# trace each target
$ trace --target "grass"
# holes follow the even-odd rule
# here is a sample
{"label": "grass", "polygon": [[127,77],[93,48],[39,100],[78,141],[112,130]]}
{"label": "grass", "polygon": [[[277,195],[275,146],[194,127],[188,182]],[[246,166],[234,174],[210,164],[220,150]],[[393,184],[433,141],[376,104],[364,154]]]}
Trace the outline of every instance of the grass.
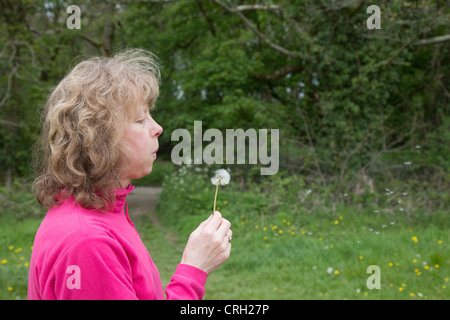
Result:
{"label": "grass", "polygon": [[[437,211],[431,215],[418,212],[413,216],[397,214],[381,210],[374,212],[373,208],[348,205],[338,206],[333,214],[325,208],[314,210],[310,213],[289,211],[281,208],[272,212],[260,210],[268,205],[253,192],[238,192],[224,189],[219,191],[218,205],[222,214],[232,222],[233,237],[231,257],[221,267],[209,276],[207,281],[205,299],[406,299],[449,299],[450,256],[448,211]],[[163,285],[167,284],[181,258],[184,246],[190,232],[196,228],[201,221],[207,218],[215,191],[212,187],[202,195],[202,188],[190,182],[195,191],[175,194],[169,184],[165,189],[157,209],[160,225],[154,226],[150,218],[144,215],[134,221],[141,236],[160,272]],[[0,299],[26,299],[28,268],[34,235],[44,215],[33,213],[38,209],[29,210],[19,207],[6,207],[0,215]],[[366,282],[370,275],[366,269],[371,265],[379,265],[381,289],[368,289]]]}
{"label": "grass", "polygon": [[[337,220],[310,217],[309,224],[297,224],[281,217],[268,222],[264,227],[260,223],[260,219],[241,217],[233,223],[233,244],[231,258],[214,273],[210,275],[207,283],[205,299],[378,299],[446,299],[450,297],[448,289],[449,281],[449,250],[447,229],[434,225],[414,225],[406,220],[398,219],[394,225],[388,223],[390,217],[376,217],[380,220],[378,230],[373,229],[375,217],[359,215],[350,208],[341,208]],[[381,289],[368,289],[366,282],[370,275],[366,269],[372,264],[380,267]],[[319,226],[324,228],[315,227],[316,231],[311,232],[309,226]],[[226,217],[228,211],[225,207],[221,212]]]}
{"label": "grass", "polygon": [[29,266],[34,238],[36,231],[39,226],[42,219],[41,217],[27,217],[20,214],[3,213],[0,217],[0,300],[22,300],[27,298],[27,287]]}

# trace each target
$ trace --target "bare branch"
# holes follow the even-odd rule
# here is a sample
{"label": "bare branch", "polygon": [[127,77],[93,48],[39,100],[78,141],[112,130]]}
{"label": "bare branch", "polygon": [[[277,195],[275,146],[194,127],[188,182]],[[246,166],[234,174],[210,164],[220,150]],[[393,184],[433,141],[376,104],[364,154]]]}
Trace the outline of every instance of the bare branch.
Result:
{"label": "bare branch", "polygon": [[19,127],[26,127],[28,126],[24,124],[20,124],[7,120],[0,119],[0,124],[8,126]]}
{"label": "bare branch", "polygon": [[419,46],[433,44],[441,42],[449,41],[450,39],[450,34],[446,34],[448,35],[439,36],[428,39],[423,39],[418,41],[414,43],[414,45]]}
{"label": "bare branch", "polygon": [[275,50],[287,56],[299,59],[302,57],[299,53],[288,50],[274,43],[270,40],[253,25],[240,11],[235,9],[236,8],[230,8],[225,5],[219,1],[218,0],[214,0],[215,4],[216,3],[226,10],[231,13],[234,13],[242,19],[246,26],[258,36],[262,41]]}
{"label": "bare branch", "polygon": [[438,25],[440,21],[439,18],[439,13],[437,13],[431,21],[431,22],[424,27],[417,33],[412,37],[407,42],[403,44],[404,45],[388,59],[382,62],[383,65],[388,65],[402,52],[409,46],[414,43],[417,38],[422,34],[428,32]]}
{"label": "bare branch", "polygon": [[282,78],[288,74],[291,73],[296,73],[302,70],[302,67],[299,65],[287,65],[275,71],[267,74],[258,74],[252,75],[252,77],[261,80],[265,81],[269,81],[276,80]]}
{"label": "bare branch", "polygon": [[238,5],[236,8],[232,8],[231,11],[234,12],[250,10],[279,10],[280,8],[280,6],[276,5],[264,5],[252,4],[248,5],[244,4],[242,5]]}
{"label": "bare branch", "polygon": [[13,78],[16,74],[19,67],[19,65],[15,65],[9,74],[8,76],[6,93],[2,100],[1,102],[0,100],[0,108],[7,102],[10,96],[12,84],[12,80]]}
{"label": "bare branch", "polygon": [[211,33],[213,37],[216,37],[216,32],[213,21],[211,19],[205,9],[203,5],[201,0],[196,0],[196,2],[209,26]]}

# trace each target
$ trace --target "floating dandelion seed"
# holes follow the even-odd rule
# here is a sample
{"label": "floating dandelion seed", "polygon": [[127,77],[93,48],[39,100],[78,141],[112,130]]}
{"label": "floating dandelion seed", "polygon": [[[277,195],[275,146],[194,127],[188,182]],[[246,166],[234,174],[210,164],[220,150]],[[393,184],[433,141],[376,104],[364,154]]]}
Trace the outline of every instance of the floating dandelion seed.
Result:
{"label": "floating dandelion seed", "polygon": [[412,164],[412,162],[410,161],[405,161],[404,164],[407,169],[410,169]]}
{"label": "floating dandelion seed", "polygon": [[217,170],[214,177],[212,178],[211,179],[211,183],[214,185],[216,185],[216,189],[214,201],[213,213],[215,212],[216,208],[216,202],[219,184],[222,185],[227,185],[230,181],[230,175],[228,171],[224,169],[220,169],[218,170]]}

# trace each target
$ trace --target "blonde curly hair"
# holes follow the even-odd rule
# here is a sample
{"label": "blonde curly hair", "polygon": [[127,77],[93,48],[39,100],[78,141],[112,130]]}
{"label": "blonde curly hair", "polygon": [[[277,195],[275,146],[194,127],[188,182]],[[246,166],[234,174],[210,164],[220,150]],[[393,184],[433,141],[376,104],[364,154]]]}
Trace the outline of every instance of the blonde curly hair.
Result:
{"label": "blonde curly hair", "polygon": [[76,202],[85,208],[93,209],[105,212],[115,205],[115,189],[121,187],[119,179],[122,172],[126,172],[130,157],[131,146],[122,139],[126,123],[133,115],[137,107],[142,103],[147,104],[149,108],[153,108],[159,95],[160,75],[160,68],[153,53],[140,49],[129,49],[109,57],[95,57],[81,62],[74,67],[52,91],[41,113],[42,134],[34,149],[33,167],[37,176],[33,183],[33,187],[38,202],[44,207],[48,208],[73,195]]}

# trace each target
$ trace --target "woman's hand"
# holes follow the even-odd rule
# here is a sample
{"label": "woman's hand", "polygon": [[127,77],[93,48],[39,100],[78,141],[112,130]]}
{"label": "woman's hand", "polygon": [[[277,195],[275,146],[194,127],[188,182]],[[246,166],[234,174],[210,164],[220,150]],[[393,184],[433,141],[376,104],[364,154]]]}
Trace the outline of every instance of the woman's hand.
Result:
{"label": "woman's hand", "polygon": [[200,224],[198,228],[191,233],[182,257],[181,263],[191,265],[209,273],[215,270],[225,261],[229,258],[231,247],[231,240],[232,232],[230,229],[230,222],[222,217],[221,213],[216,211],[209,218]]}

